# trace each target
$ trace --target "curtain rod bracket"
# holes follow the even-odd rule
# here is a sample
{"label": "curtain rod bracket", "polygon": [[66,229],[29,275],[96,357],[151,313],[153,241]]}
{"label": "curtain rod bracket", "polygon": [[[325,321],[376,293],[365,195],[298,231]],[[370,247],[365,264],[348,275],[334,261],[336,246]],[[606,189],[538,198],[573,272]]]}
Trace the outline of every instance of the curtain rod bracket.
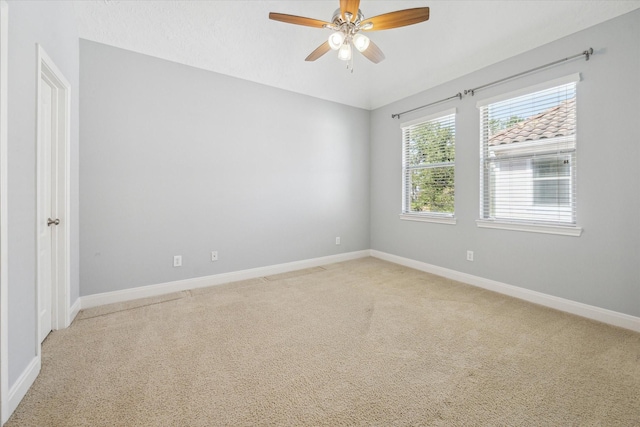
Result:
{"label": "curtain rod bracket", "polygon": [[586,58],[586,62],[587,61],[589,60],[591,55],[594,53],[593,48],[589,48],[589,49],[584,51],[583,54]]}

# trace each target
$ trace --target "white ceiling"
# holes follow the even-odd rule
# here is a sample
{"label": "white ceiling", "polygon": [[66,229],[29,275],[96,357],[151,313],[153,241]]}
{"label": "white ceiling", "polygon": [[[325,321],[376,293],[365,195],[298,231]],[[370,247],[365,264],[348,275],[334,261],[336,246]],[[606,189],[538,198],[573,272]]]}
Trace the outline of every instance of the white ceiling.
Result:
{"label": "white ceiling", "polygon": [[81,0],[74,3],[81,38],[316,97],[362,108],[373,109],[440,84],[640,7],[640,0],[626,1],[464,1],[442,0],[402,1],[361,0],[360,8],[366,17],[406,8],[430,6],[430,18],[427,22],[390,30],[367,33],[385,53],[386,59],[376,66],[357,53],[354,62],[354,73],[349,72],[333,51],[314,62],[304,62],[305,57],[328,37],[329,30],[287,24],[267,19],[270,11],[309,17],[328,21],[339,4],[339,0],[299,1],[219,1],[169,0],[154,1],[115,0]]}

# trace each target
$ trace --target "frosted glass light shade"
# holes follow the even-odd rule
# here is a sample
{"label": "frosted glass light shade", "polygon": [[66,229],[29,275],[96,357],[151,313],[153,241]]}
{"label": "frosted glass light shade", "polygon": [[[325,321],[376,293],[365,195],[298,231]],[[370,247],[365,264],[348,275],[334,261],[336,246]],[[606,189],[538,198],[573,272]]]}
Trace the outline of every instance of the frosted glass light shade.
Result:
{"label": "frosted glass light shade", "polygon": [[352,52],[351,45],[350,43],[344,43],[340,48],[338,52],[338,58],[342,60],[346,61],[350,60],[352,56]]}
{"label": "frosted glass light shade", "polygon": [[353,37],[353,43],[356,49],[361,52],[365,51],[368,47],[370,43],[370,42],[369,38],[361,34],[355,34]]}
{"label": "frosted glass light shade", "polygon": [[344,33],[340,32],[341,31],[336,31],[331,34],[328,39],[328,42],[332,50],[338,50],[342,45],[344,41],[345,37]]}

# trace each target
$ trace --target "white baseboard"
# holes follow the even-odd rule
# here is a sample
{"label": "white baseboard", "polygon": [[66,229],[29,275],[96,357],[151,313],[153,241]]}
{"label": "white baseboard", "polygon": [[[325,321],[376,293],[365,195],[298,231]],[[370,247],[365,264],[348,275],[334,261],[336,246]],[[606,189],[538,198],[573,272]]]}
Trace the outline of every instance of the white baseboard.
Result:
{"label": "white baseboard", "polygon": [[66,326],[68,327],[73,322],[75,318],[78,314],[81,308],[81,300],[79,297],[70,308],[68,313],[68,317]]}
{"label": "white baseboard", "polygon": [[127,301],[170,293],[261,277],[277,274],[370,256],[482,288],[541,305],[627,329],[640,332],[640,318],[606,309],[542,293],[484,278],[375,250],[363,250],[353,252],[239,271],[145,286],[117,291],[85,296],[78,299],[71,309],[71,321],[77,314],[78,310],[108,304]]}
{"label": "white baseboard", "polygon": [[11,415],[13,413],[36,379],[41,369],[41,362],[40,357],[34,357],[22,373],[13,386],[11,386],[8,395],[8,409],[7,414],[3,414],[3,418],[2,423],[6,422]]}
{"label": "white baseboard", "polygon": [[371,256],[384,260],[468,284],[555,309],[634,331],[640,332],[640,318],[622,313],[542,293],[480,277],[433,265],[371,249]]}
{"label": "white baseboard", "polygon": [[186,290],[212,286],[237,281],[250,279],[288,272],[366,257],[370,255],[370,250],[358,251],[298,261],[214,275],[157,284],[80,297],[80,307],[84,309],[112,303],[122,302]]}

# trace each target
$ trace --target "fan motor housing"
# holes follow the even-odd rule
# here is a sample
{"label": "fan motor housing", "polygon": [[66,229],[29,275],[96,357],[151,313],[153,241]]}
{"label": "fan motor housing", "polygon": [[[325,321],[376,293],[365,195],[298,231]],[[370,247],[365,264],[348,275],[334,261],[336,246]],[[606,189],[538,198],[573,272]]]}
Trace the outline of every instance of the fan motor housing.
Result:
{"label": "fan motor housing", "polygon": [[[344,22],[345,22],[342,18],[341,8],[337,8],[332,17],[332,21],[331,22],[335,24],[340,24]],[[364,15],[362,13],[360,9],[359,8],[356,19],[352,22],[360,22],[364,19]]]}

